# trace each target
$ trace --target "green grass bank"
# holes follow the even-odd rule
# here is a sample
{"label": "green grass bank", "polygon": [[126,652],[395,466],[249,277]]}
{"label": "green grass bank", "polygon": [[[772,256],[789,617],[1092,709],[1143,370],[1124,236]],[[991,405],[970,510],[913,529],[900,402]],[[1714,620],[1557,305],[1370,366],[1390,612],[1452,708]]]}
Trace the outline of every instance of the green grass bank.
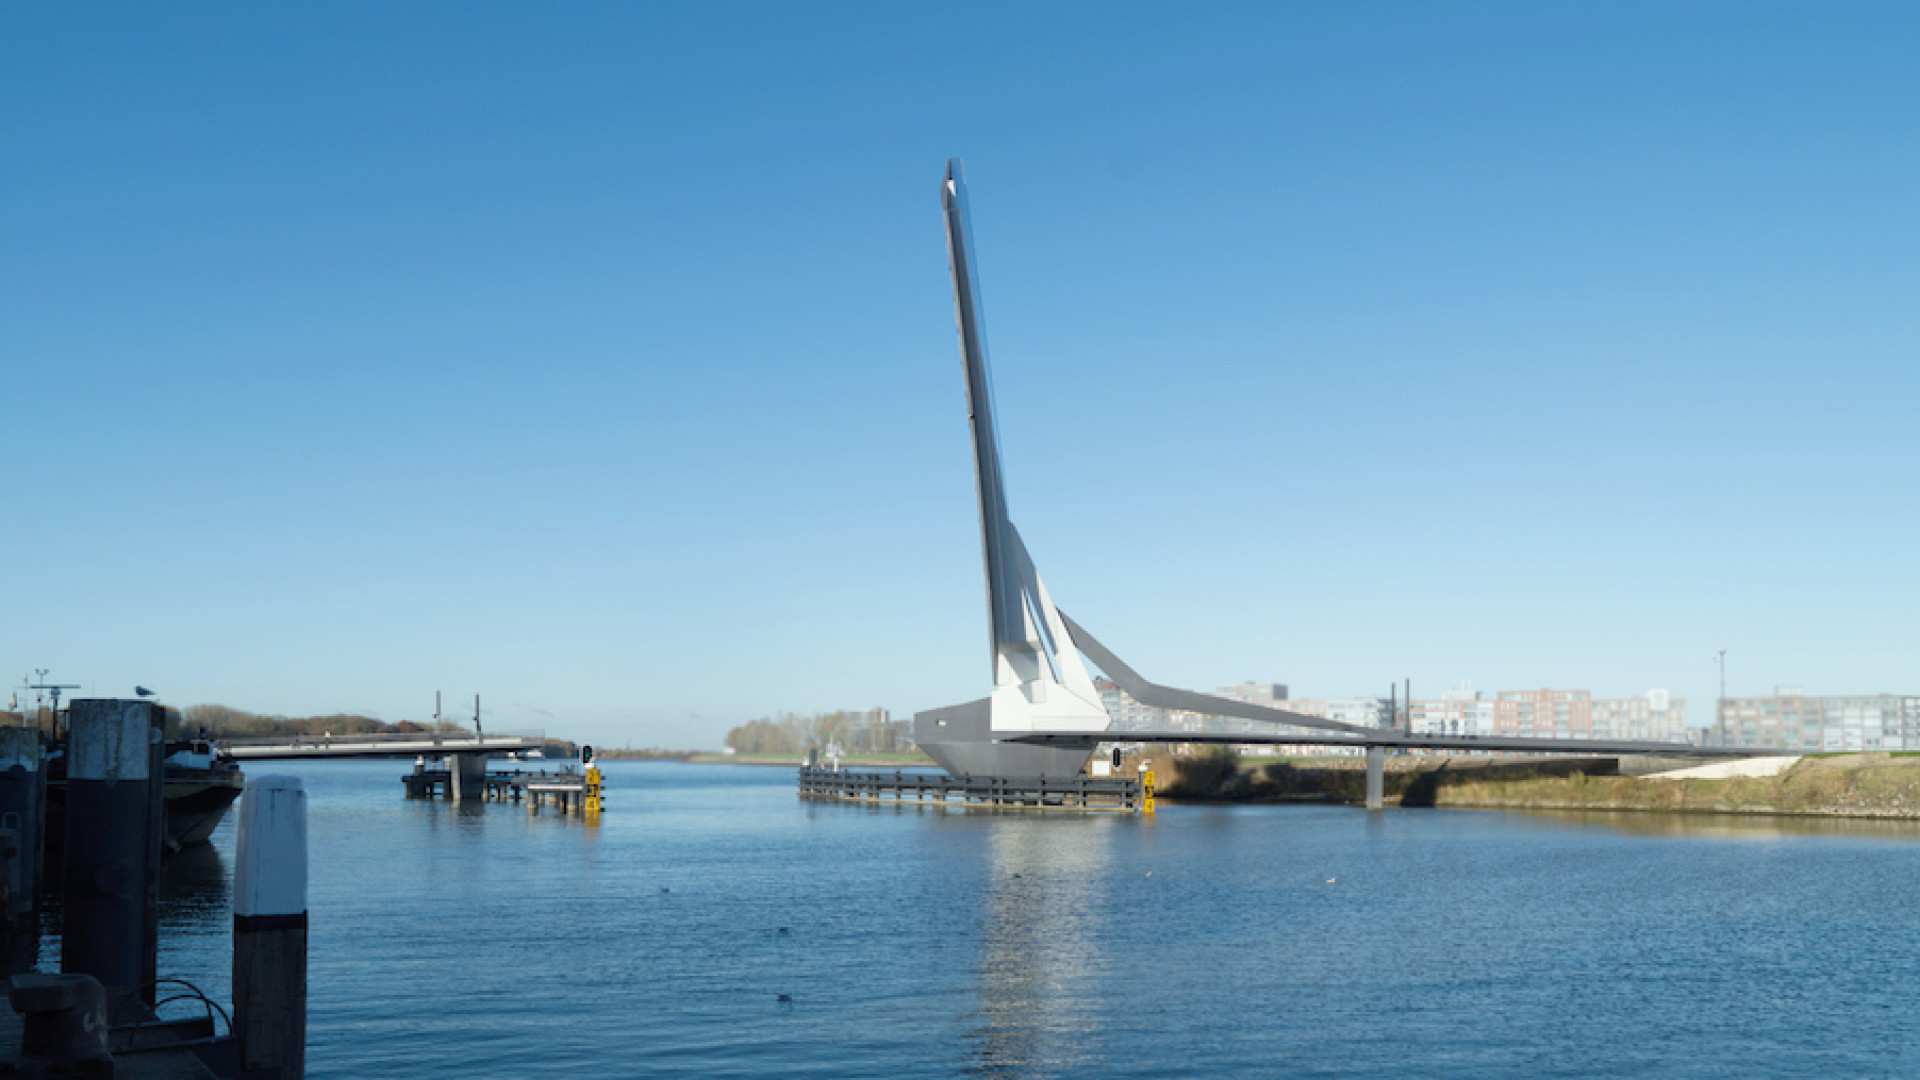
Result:
{"label": "green grass bank", "polygon": [[[840,760],[842,768],[907,768],[932,767],[935,763],[924,754],[916,753],[863,753],[843,756]],[[754,765],[777,765],[796,767],[805,763],[807,755],[803,753],[750,754],[692,753],[683,759],[691,762]],[[822,763],[826,765],[827,759],[823,756]]]}
{"label": "green grass bank", "polygon": [[[1386,796],[1389,806],[1774,814],[1903,819],[1920,819],[1920,755],[1873,753],[1807,756],[1779,776],[1718,779],[1666,779],[1620,775],[1617,758],[1539,759],[1396,757],[1387,761]],[[1174,760],[1160,792],[1166,799],[1197,802],[1318,802],[1360,805],[1364,799],[1364,768],[1358,758],[1307,758],[1245,762],[1214,754]]]}

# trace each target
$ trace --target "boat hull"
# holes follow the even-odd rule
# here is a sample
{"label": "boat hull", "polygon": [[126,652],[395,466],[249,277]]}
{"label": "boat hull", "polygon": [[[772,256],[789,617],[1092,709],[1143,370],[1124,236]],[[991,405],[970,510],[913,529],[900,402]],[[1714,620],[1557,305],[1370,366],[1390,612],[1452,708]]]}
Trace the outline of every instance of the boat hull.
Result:
{"label": "boat hull", "polygon": [[[179,767],[169,764],[164,775],[163,794],[166,851],[172,852],[188,845],[206,842],[244,789],[244,778],[237,768],[200,769]],[[63,776],[49,780],[47,792],[47,843],[50,851],[58,851],[64,846],[66,783]]]}
{"label": "boat hull", "polygon": [[[190,844],[206,842],[243,790],[244,780],[237,770],[226,772],[215,770],[180,770],[168,769],[163,790],[168,846],[175,849]],[[201,775],[181,775],[190,772]]]}

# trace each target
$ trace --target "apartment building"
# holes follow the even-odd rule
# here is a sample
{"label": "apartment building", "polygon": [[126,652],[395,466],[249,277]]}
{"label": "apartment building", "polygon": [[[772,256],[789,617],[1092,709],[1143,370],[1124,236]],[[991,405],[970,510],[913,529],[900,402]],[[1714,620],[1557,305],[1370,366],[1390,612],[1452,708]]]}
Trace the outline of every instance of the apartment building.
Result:
{"label": "apartment building", "polygon": [[[1109,679],[1095,678],[1095,686],[1116,730],[1139,730],[1239,732],[1275,730],[1273,726],[1236,717],[1212,716],[1184,710],[1170,710],[1144,705],[1128,695]],[[1290,700],[1286,685],[1267,682],[1249,682],[1216,688],[1215,696],[1371,727],[1381,725],[1387,714],[1387,702],[1371,699],[1317,700]],[[1271,747],[1260,752],[1273,752]]]}
{"label": "apartment building", "polygon": [[1439,700],[1417,700],[1411,703],[1411,729],[1414,734],[1473,737],[1497,736],[1573,739],[1610,739],[1685,743],[1692,740],[1686,725],[1685,702],[1660,689],[1628,698],[1595,699],[1590,691],[1549,689],[1501,691],[1490,701],[1477,691],[1466,688],[1444,692]]}
{"label": "apartment building", "polygon": [[1410,731],[1414,734],[1470,737],[1490,736],[1496,733],[1496,702],[1484,699],[1479,692],[1465,688],[1443,692],[1439,700],[1415,700],[1409,707]]}
{"label": "apartment building", "polygon": [[1495,729],[1498,734],[1545,738],[1569,738],[1584,739],[1592,737],[1592,696],[1588,690],[1542,690],[1500,691],[1496,700]]}
{"label": "apartment building", "polygon": [[1111,679],[1095,678],[1094,683],[1114,728],[1122,730],[1147,730],[1161,728],[1166,711],[1142,704],[1125,693]]}
{"label": "apartment building", "polygon": [[1206,728],[1206,716],[1189,711],[1165,709],[1142,704],[1125,693],[1116,683],[1103,677],[1094,678],[1094,683],[1114,728],[1120,730],[1151,730],[1200,731]]}
{"label": "apartment building", "polygon": [[1686,726],[1685,700],[1672,698],[1667,690],[1657,689],[1640,696],[1612,699],[1594,699],[1591,703],[1590,729],[1596,738],[1665,742],[1691,742],[1695,734]]}
{"label": "apartment building", "polygon": [[[1625,698],[1594,698],[1590,691],[1549,689],[1500,691],[1491,698],[1469,686],[1443,692],[1438,699],[1413,701],[1409,708],[1411,734],[1453,737],[1522,736],[1532,738],[1593,739],[1689,743],[1694,739],[1686,724],[1686,702],[1660,689]],[[1218,696],[1371,728],[1387,726],[1392,718],[1392,705],[1386,699],[1290,699],[1284,684],[1243,683],[1217,688]],[[1109,679],[1094,680],[1115,729],[1229,732],[1274,730],[1270,726],[1240,719],[1149,707],[1134,700]],[[1920,698],[1913,699],[1914,746],[1920,749]],[[1282,746],[1280,752],[1321,753],[1319,748]]]}
{"label": "apartment building", "polygon": [[[1281,706],[1289,711],[1369,728],[1387,727],[1392,716],[1390,703],[1385,699],[1355,698],[1351,699],[1290,699]],[[1318,745],[1284,745],[1257,749],[1262,753],[1290,755],[1335,755],[1358,754],[1360,750]]]}
{"label": "apartment building", "polygon": [[1215,696],[1268,707],[1285,708],[1288,700],[1288,688],[1283,684],[1263,682],[1245,682],[1233,685],[1217,687]]}
{"label": "apartment building", "polygon": [[1807,696],[1797,687],[1778,687],[1771,697],[1726,697],[1718,703],[1716,722],[1706,735],[1707,745],[1781,749],[1786,752],[1866,752],[1920,749],[1920,696],[1895,694]]}

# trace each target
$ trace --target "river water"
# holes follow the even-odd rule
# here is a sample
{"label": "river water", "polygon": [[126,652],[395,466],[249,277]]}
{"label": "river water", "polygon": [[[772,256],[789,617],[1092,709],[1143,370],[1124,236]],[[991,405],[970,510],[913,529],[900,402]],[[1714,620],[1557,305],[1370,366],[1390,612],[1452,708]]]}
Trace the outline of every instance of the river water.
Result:
{"label": "river water", "polygon": [[[405,801],[399,779],[410,761],[256,764],[250,771],[303,776],[308,791],[311,871],[309,1075],[317,1080],[416,1077],[1430,1077],[1907,1077],[1920,1073],[1920,828],[1660,815],[1541,816],[1473,811],[1167,805],[1154,818],[966,812],[801,802],[791,769],[612,762],[599,826],[511,805]],[[161,970],[228,999],[232,816],[209,846],[176,859],[166,881]]]}

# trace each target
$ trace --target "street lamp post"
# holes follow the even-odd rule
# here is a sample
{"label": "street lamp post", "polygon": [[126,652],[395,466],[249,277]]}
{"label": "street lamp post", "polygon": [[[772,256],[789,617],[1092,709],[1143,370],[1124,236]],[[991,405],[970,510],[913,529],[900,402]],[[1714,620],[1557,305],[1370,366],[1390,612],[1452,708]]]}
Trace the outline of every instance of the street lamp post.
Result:
{"label": "street lamp post", "polygon": [[1726,692],[1725,658],[1728,650],[1723,647],[1718,650],[1717,658],[1720,684],[1719,691],[1719,696],[1716,703],[1716,719],[1720,724],[1724,735],[1725,729],[1724,716]]}

